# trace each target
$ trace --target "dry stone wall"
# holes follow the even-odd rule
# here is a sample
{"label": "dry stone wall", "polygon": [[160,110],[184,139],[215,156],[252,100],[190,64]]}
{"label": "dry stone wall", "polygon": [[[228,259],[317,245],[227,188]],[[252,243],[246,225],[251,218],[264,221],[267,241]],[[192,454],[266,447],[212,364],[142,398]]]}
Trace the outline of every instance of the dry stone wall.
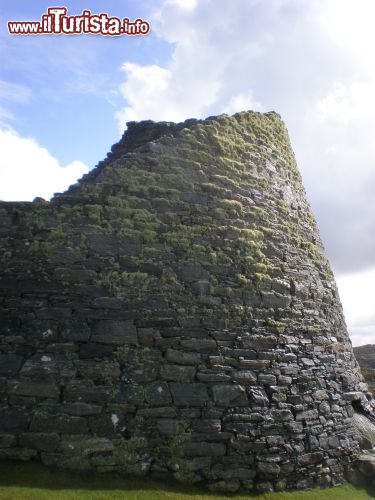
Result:
{"label": "dry stone wall", "polygon": [[367,382],[371,392],[374,394],[375,388],[375,345],[371,344],[355,347],[353,349],[356,358],[360,366],[361,370],[366,382]]}
{"label": "dry stone wall", "polygon": [[324,486],[342,482],[346,468],[359,451],[351,420],[353,400],[372,405],[350,344],[334,279],[303,189],[285,127],[277,114],[245,112],[180,123],[129,122],[127,131],[105,160],[73,187],[48,202],[38,198],[31,203],[0,203],[1,266],[0,293],[1,316],[0,325],[0,459],[41,460],[44,464],[72,470],[173,477],[181,481],[201,483],[215,491],[262,490]]}

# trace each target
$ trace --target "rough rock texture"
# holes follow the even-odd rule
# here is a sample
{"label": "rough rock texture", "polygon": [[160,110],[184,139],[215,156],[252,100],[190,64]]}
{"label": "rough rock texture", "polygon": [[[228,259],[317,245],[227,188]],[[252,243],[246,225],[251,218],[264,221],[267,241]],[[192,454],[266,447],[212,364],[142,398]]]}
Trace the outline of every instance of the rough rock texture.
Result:
{"label": "rough rock texture", "polygon": [[181,124],[145,122],[128,124],[128,130],[105,161],[65,193],[56,195],[49,203],[37,198],[33,203],[0,203],[1,264],[0,295],[1,312],[0,361],[0,459],[39,459],[45,464],[76,470],[173,477],[186,482],[202,482],[213,491],[266,490],[340,484],[346,469],[359,450],[351,420],[353,400],[366,404],[366,388],[349,341],[334,279],[303,189],[285,128],[277,114],[244,112],[230,117],[225,115]]}
{"label": "rough rock texture", "polygon": [[351,483],[355,485],[355,486],[369,488],[374,495],[375,491],[375,454],[366,452],[368,453],[359,456],[357,460],[350,465],[348,472],[348,477]]}
{"label": "rough rock texture", "polygon": [[363,346],[355,347],[353,349],[354,353],[359,364],[363,375],[372,393],[375,394],[375,345],[368,344]]}

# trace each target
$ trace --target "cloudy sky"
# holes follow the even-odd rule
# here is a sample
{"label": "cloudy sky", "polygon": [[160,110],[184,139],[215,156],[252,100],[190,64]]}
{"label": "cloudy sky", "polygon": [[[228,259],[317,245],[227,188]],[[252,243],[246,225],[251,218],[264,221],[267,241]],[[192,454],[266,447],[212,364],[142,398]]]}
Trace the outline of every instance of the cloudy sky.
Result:
{"label": "cloudy sky", "polygon": [[38,20],[53,4],[40,0],[2,0],[0,10],[0,200],[29,200],[37,196],[48,198],[55,192],[62,191],[105,156],[111,145],[119,139],[127,121],[147,119],[180,121],[190,117],[200,117],[249,109],[280,113],[288,129],[307,193],[336,276],[353,345],[375,343],[375,218],[375,56],[375,2],[371,0],[202,0],[77,0],[64,2],[69,15],[79,15],[84,9],[132,20],[139,18],[150,22],[151,32],[144,36],[59,35],[19,36],[7,34],[7,20]]}

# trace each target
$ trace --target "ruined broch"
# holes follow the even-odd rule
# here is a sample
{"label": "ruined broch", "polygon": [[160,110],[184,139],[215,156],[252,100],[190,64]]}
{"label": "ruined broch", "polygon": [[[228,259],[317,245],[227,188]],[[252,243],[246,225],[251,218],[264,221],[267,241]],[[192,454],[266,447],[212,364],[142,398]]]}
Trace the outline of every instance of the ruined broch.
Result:
{"label": "ruined broch", "polygon": [[106,159],[67,192],[55,195],[49,203],[39,198],[30,203],[0,203],[1,266],[0,289],[0,459],[40,460],[45,464],[78,471],[108,472],[171,478],[190,483],[201,483],[216,491],[261,490],[333,485],[342,482],[348,465],[356,457],[359,447],[352,423],[353,405],[366,407],[370,398],[351,348],[335,283],[304,191],[284,124],[276,113],[241,112],[231,117],[224,115],[179,123],[132,122]]}

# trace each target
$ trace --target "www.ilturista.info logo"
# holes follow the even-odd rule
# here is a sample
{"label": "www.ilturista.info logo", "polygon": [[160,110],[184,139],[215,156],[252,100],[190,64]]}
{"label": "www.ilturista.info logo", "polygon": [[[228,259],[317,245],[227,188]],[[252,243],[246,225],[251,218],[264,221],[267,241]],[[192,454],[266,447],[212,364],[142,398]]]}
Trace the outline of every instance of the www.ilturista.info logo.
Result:
{"label": "www.ilturista.info logo", "polygon": [[46,14],[41,15],[41,21],[8,21],[8,33],[15,35],[67,34],[68,35],[79,34],[98,34],[107,36],[134,35],[144,35],[148,34],[150,30],[150,26],[148,22],[139,18],[132,22],[127,18],[109,17],[106,13],[96,14],[92,14],[90,10],[83,10],[82,15],[72,16],[67,16],[68,9],[65,7],[49,7]]}

